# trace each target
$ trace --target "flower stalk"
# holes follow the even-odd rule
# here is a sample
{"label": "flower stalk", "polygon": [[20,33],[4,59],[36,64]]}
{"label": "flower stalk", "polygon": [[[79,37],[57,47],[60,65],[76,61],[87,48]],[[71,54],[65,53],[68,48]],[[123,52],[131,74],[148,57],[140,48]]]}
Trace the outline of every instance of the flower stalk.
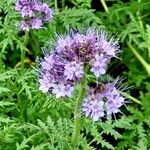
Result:
{"label": "flower stalk", "polygon": [[57,14],[59,10],[58,9],[58,4],[57,0],[55,0],[55,10]]}
{"label": "flower stalk", "polygon": [[105,0],[100,0],[103,7],[106,13],[109,13],[109,10],[105,2]]}
{"label": "flower stalk", "polygon": [[79,86],[80,86],[79,91],[80,92],[78,98],[77,98],[75,107],[74,112],[74,130],[73,132],[71,144],[73,148],[73,150],[77,150],[76,149],[77,142],[80,136],[81,122],[81,112],[80,108],[81,106],[81,102],[83,99],[85,95],[86,91],[86,83],[87,85],[86,80],[86,79],[84,76],[83,78]]}
{"label": "flower stalk", "polygon": [[[21,51],[21,68],[24,68],[25,59],[26,49],[22,48]],[[24,40],[24,44],[23,44],[25,48],[27,46],[29,37],[29,32],[27,31],[25,33]]]}
{"label": "flower stalk", "polygon": [[133,46],[129,43],[127,43],[128,46],[133,53],[141,63],[147,72],[147,73],[150,77],[150,64],[147,63],[141,56]]}

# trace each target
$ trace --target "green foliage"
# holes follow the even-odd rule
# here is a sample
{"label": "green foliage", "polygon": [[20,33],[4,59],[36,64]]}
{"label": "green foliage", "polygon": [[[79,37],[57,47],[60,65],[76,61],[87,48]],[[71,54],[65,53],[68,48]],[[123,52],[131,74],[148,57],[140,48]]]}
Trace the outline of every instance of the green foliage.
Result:
{"label": "green foliage", "polygon": [[[110,64],[116,68],[115,72],[107,72],[113,76],[122,75],[127,79],[127,84],[132,87],[130,91],[132,96],[140,100],[142,104],[141,106],[133,102],[127,104],[127,110],[121,109],[125,115],[118,115],[114,120],[108,119],[93,123],[89,118],[82,116],[81,133],[76,149],[91,150],[107,149],[118,150],[146,150],[150,149],[150,102],[150,79],[139,60],[135,56],[127,45],[127,42],[133,45],[146,62],[150,64],[150,35],[149,14],[150,4],[149,0],[142,0],[138,2],[133,0],[127,1],[105,1],[109,9],[109,14],[103,11],[101,3],[97,1],[92,5],[93,1],[89,0],[64,0],[58,1],[58,7],[59,11],[54,13],[54,18],[52,22],[46,24],[43,29],[31,31],[29,37],[26,47],[23,42],[25,33],[19,30],[17,26],[21,16],[14,10],[15,0],[1,0],[0,3],[0,150],[72,150],[71,140],[74,124],[73,112],[75,105],[75,99],[56,99],[51,95],[46,95],[41,93],[38,88],[38,84],[35,69],[35,59],[42,54],[41,47],[48,47],[53,45],[53,38],[57,32],[64,33],[70,28],[85,30],[86,27],[92,26],[101,29],[106,29],[115,36],[117,35],[120,39],[122,53],[120,55],[122,59]],[[24,49],[26,52],[26,61],[24,69],[20,69],[20,52]],[[56,5],[54,0],[44,0],[54,8]],[[77,93],[74,94],[76,98]]]}
{"label": "green foliage", "polygon": [[[61,22],[64,27],[75,28],[84,28],[90,25],[91,26],[98,26],[102,24],[101,19],[99,18],[95,15],[94,15],[93,11],[89,9],[88,11],[88,9],[80,8],[81,9],[74,8],[70,9],[66,8],[59,14],[60,23]],[[82,27],[81,25],[82,23]]]}

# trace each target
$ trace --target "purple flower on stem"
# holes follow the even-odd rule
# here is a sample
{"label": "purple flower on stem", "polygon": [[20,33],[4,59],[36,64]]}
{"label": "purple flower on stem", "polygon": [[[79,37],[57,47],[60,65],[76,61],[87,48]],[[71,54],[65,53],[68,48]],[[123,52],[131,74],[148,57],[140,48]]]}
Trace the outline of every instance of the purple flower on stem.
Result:
{"label": "purple flower on stem", "polygon": [[30,22],[32,29],[37,29],[41,28],[43,24],[41,19],[40,19],[36,17],[32,18],[31,18]]}
{"label": "purple flower on stem", "polygon": [[108,36],[105,31],[104,31],[100,33],[99,39],[97,43],[97,44],[101,50],[102,51],[111,58],[111,57],[115,57],[118,52],[119,52],[119,47],[120,49],[118,39],[114,39],[113,37],[109,38],[108,37]]}
{"label": "purple flower on stem", "polygon": [[20,28],[24,30],[29,31],[30,27],[30,22],[26,20],[27,21],[23,20],[22,20],[19,26]]}
{"label": "purple flower on stem", "polygon": [[[62,97],[66,96],[70,97],[72,93],[75,86],[86,73],[84,67],[88,65],[92,68],[90,70],[97,78],[106,73],[107,66],[112,56],[110,58],[110,53],[108,57],[108,52],[106,53],[107,49],[109,51],[108,46],[105,50],[104,43],[109,43],[111,52],[113,48],[113,57],[119,49],[114,49],[115,47],[108,39],[105,34],[100,33],[95,29],[89,28],[85,33],[75,32],[71,31],[70,35],[62,36],[57,35],[57,39],[54,44],[52,52],[49,54],[47,53],[44,58],[40,63],[40,69],[39,73],[40,83],[40,90],[55,94],[57,98],[58,97]],[[88,106],[88,100],[90,103],[90,107],[86,114],[89,114],[89,110],[91,116],[94,117],[94,120],[97,120],[97,118],[102,117],[104,112],[103,112],[105,104],[103,100],[104,94],[96,93],[95,100],[89,101],[94,97],[86,97],[86,106]],[[46,4],[40,6],[43,7],[45,11],[49,9]],[[50,78],[45,77],[45,73],[49,74]],[[39,24],[41,23],[38,19],[37,21]],[[111,105],[107,104],[107,108]],[[101,105],[101,108],[97,107]],[[95,108],[95,111],[91,110]],[[92,93],[93,96],[95,93]],[[47,85],[46,83],[47,80]]]}
{"label": "purple flower on stem", "polygon": [[[54,78],[48,71],[44,71],[46,72],[44,73],[42,78],[39,79],[40,86],[39,89],[44,93],[48,92],[49,91],[51,87],[53,87],[54,82]],[[42,77],[42,74],[41,75]]]}
{"label": "purple flower on stem", "polygon": [[63,54],[71,52],[74,50],[73,47],[74,41],[71,36],[67,35],[69,36],[64,37],[66,38],[62,37],[58,37],[58,39],[56,43],[57,45],[56,46],[56,50],[59,54]]}
{"label": "purple flower on stem", "polygon": [[[46,3],[42,4],[43,3],[38,2],[35,0],[17,0],[16,3],[16,7],[15,7],[17,11],[19,11],[21,13],[23,20],[23,24],[21,21],[20,28],[23,30],[29,31],[27,30],[31,29],[38,29],[42,27],[44,22],[49,21],[52,17],[53,12],[48,6]],[[28,28],[27,29],[26,24],[28,24]]]}
{"label": "purple flower on stem", "polygon": [[33,3],[32,8],[32,10],[36,12],[36,11],[39,12],[41,11],[42,4],[40,3],[35,3],[37,2]]}
{"label": "purple flower on stem", "polygon": [[99,120],[102,116],[103,118],[105,114],[104,113],[104,103],[102,99],[102,95],[99,93],[94,93],[94,90],[92,89],[90,89],[85,99],[84,100],[82,107],[83,107],[83,112],[85,112],[86,117],[89,116],[94,120],[92,121],[96,121]]}
{"label": "purple flower on stem", "polygon": [[41,12],[42,12],[44,17],[44,21],[49,21],[52,17],[53,12],[46,3],[45,3],[41,5]]}
{"label": "purple flower on stem", "polygon": [[94,73],[94,74],[97,78],[101,76],[99,75],[102,75],[106,73],[108,59],[103,57],[105,56],[102,54],[100,55],[96,54],[94,58],[91,62],[91,65],[92,67],[90,71]]}
{"label": "purple flower on stem", "polygon": [[56,95],[56,98],[58,98],[66,96],[71,97],[72,95],[72,93],[74,89],[74,87],[69,84],[66,85],[62,83],[58,84],[54,84],[53,87],[52,93]]}
{"label": "purple flower on stem", "polygon": [[29,2],[28,0],[17,0],[16,3],[15,8],[17,11],[21,11],[23,7],[27,5]]}
{"label": "purple flower on stem", "polygon": [[86,33],[87,34],[82,34],[78,33],[73,36],[75,37],[73,37],[77,47],[81,48],[85,46],[88,46],[86,47],[91,48],[91,50],[95,50],[93,49],[96,41],[97,36],[96,35],[96,31],[94,29],[90,28],[89,28]]}
{"label": "purple flower on stem", "polygon": [[95,52],[95,47],[96,37],[95,32],[89,34],[90,31],[91,33],[90,29],[88,30],[86,35],[78,33],[74,35],[73,39],[74,41],[74,47],[76,50],[76,54],[77,52],[78,58],[79,56],[81,60],[85,61],[89,61],[92,57]]}
{"label": "purple flower on stem", "polygon": [[119,92],[116,88],[113,82],[112,84],[110,83],[106,85],[106,89],[104,94],[107,99],[107,101],[105,105],[107,114],[108,116],[116,113],[120,111],[119,109],[124,103],[124,98],[121,96]]}
{"label": "purple flower on stem", "polygon": [[52,55],[46,56],[44,57],[44,61],[41,62],[42,69],[49,71],[51,70],[55,61],[54,58],[54,54],[50,54]]}
{"label": "purple flower on stem", "polygon": [[83,69],[84,69],[83,63],[82,62],[72,61],[74,62],[70,62],[66,64],[64,68],[65,68],[64,74],[66,78],[67,79],[71,80],[76,78],[79,79],[82,77],[83,77],[84,73]]}
{"label": "purple flower on stem", "polygon": [[120,109],[121,106],[125,104],[125,100],[124,99],[120,94],[118,90],[116,88],[114,83],[109,83],[107,84],[101,84],[95,88],[91,88],[87,94],[84,100],[82,105],[82,109],[86,116],[90,116],[93,120],[94,121],[96,121],[102,117],[107,116],[115,115],[115,113],[121,112]]}
{"label": "purple flower on stem", "polygon": [[65,76],[64,74],[65,70],[65,67],[67,63],[68,62],[57,55],[56,53],[51,53],[49,56],[47,53],[43,60],[42,59],[40,63],[41,69],[39,71],[39,77],[40,89],[43,93],[47,92],[48,93],[52,93],[56,95],[56,98],[63,97],[67,96],[70,97],[73,91],[74,87],[74,83],[76,80],[77,79],[72,80],[74,79],[68,81]]}

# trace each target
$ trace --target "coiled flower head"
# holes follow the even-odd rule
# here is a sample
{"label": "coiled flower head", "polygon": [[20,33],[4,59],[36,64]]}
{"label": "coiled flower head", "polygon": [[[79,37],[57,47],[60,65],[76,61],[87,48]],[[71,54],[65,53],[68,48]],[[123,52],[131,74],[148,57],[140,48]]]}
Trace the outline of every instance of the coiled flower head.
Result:
{"label": "coiled flower head", "polygon": [[121,95],[116,87],[115,82],[111,82],[113,83],[101,84],[94,88],[90,88],[84,100],[83,99],[82,109],[86,116],[89,116],[94,120],[92,121],[96,121],[100,119],[101,117],[115,115],[115,113],[121,112],[120,109],[121,106],[125,104],[125,99]]}
{"label": "coiled flower head", "polygon": [[20,12],[21,15],[23,19],[20,24],[19,27],[23,30],[29,31],[31,29],[38,29],[42,27],[44,22],[51,20],[52,18],[53,11],[49,7],[46,3],[43,3],[43,4],[35,0],[18,0],[16,1],[16,5],[15,9],[19,12]]}
{"label": "coiled flower head", "polygon": [[50,92],[56,95],[57,98],[66,96],[71,97],[75,84],[83,77],[84,73],[83,69],[84,69],[83,63],[82,62],[78,62],[73,59],[69,61],[59,56],[55,50],[53,53],[47,54],[46,55],[40,62],[39,78],[40,86],[40,90],[42,90],[44,92]]}
{"label": "coiled flower head", "polygon": [[[99,31],[95,29],[89,28],[86,32],[82,33],[77,31],[75,32],[71,31],[69,35],[63,36],[57,35],[57,38],[50,53],[46,53],[44,59],[41,59],[40,63],[39,74],[40,89],[44,92],[48,92],[52,93],[56,95],[56,97],[67,96],[71,97],[74,87],[86,73],[84,68],[88,65],[90,68],[90,70],[96,77],[97,78],[106,73],[107,69],[107,66],[109,62],[112,57],[115,57],[119,50],[117,40],[115,44],[112,44],[112,38],[110,41],[107,37],[103,36],[108,34],[103,32],[99,32]],[[109,51],[108,46],[109,48],[110,46],[110,54]],[[104,48],[107,47],[107,50]]]}

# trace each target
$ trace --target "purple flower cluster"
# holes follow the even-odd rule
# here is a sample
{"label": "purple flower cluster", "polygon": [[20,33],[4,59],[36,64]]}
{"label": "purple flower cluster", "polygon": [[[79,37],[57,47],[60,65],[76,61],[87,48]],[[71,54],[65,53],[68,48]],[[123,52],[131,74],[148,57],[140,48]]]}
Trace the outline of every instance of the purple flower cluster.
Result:
{"label": "purple flower cluster", "polygon": [[52,17],[53,12],[46,3],[41,4],[43,3],[38,2],[35,0],[18,0],[16,1],[16,5],[15,9],[19,12],[20,12],[23,18],[23,19],[20,24],[20,28],[23,30],[29,31],[30,27],[32,29],[38,29],[42,27],[44,22],[49,21]]}
{"label": "purple flower cluster", "polygon": [[125,102],[123,97],[121,96],[114,83],[109,83],[107,84],[102,84],[98,86],[95,88],[90,88],[89,91],[86,96],[83,102],[82,106],[83,112],[84,112],[86,116],[90,116],[93,120],[93,121],[97,121],[98,120],[102,117],[107,116],[111,116],[113,114],[120,112],[120,108]]}
{"label": "purple flower cluster", "polygon": [[[106,33],[104,32],[100,32],[95,29],[89,28],[85,33],[75,32],[70,32],[70,34],[65,36],[65,37],[60,36],[56,36],[58,37],[54,45],[54,47],[50,54],[46,53],[44,58],[40,62],[40,69],[39,73],[40,75],[39,79],[40,85],[40,89],[44,92],[50,92],[54,94],[58,97],[71,96],[74,89],[74,87],[79,80],[84,76],[85,72],[84,70],[85,66],[89,65],[91,67],[90,70],[97,78],[106,73],[108,63],[112,57],[115,57],[119,50],[119,46],[118,41],[115,41],[114,38],[109,39]],[[102,106],[102,102],[100,102],[101,104]]]}
{"label": "purple flower cluster", "polygon": [[39,83],[40,81],[40,90],[42,90],[42,92],[51,92],[56,95],[56,98],[62,97],[66,96],[71,97],[76,82],[81,79],[84,74],[84,70],[83,72],[84,67],[82,62],[77,61],[73,58],[69,60],[68,60],[60,56],[56,50],[49,55],[46,55],[43,60],[41,60],[40,64],[41,66]]}

